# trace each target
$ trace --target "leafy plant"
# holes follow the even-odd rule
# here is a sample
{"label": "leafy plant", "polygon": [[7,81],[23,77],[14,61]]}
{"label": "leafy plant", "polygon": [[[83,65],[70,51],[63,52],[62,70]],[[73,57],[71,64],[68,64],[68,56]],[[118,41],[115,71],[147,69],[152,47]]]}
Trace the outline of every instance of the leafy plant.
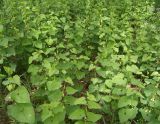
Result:
{"label": "leafy plant", "polygon": [[16,123],[41,124],[96,124],[132,123],[153,124],[160,124],[160,92],[159,88],[160,76],[160,55],[159,16],[159,12],[155,12],[155,5],[153,1],[141,0],[130,1],[126,0],[116,1],[118,0],[107,1],[103,0],[99,1],[95,0],[77,0],[73,1],[69,0],[23,0],[19,1],[15,0],[2,0],[0,4],[0,80],[1,88],[2,100],[5,103],[9,117]]}

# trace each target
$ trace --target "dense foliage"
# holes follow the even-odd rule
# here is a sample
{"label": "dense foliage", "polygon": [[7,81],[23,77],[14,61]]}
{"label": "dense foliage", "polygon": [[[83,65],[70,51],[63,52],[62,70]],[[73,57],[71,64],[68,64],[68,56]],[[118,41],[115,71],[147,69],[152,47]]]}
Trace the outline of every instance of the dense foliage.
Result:
{"label": "dense foliage", "polygon": [[7,112],[13,123],[28,124],[120,124],[160,124],[160,31],[160,26],[159,11],[155,12],[154,3],[144,0],[59,0],[0,0],[0,89],[1,107],[6,107]]}

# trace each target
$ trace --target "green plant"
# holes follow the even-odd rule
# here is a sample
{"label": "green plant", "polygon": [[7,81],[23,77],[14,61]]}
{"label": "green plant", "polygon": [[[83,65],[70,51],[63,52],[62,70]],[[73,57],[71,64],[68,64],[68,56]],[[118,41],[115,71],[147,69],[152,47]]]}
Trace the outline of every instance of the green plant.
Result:
{"label": "green plant", "polygon": [[96,124],[107,123],[111,124],[118,123],[125,123],[160,124],[160,92],[159,88],[160,76],[160,39],[158,27],[160,23],[158,19],[160,13],[154,13],[154,4],[145,0],[133,0],[135,1],[122,0],[117,2],[117,0],[107,1],[103,0],[99,1],[95,0],[77,0],[73,1],[69,0],[23,0],[19,1],[15,0],[3,0],[0,9],[0,63],[1,67],[0,74],[0,79],[5,103],[6,103],[8,115],[12,118],[15,123],[44,124]]}

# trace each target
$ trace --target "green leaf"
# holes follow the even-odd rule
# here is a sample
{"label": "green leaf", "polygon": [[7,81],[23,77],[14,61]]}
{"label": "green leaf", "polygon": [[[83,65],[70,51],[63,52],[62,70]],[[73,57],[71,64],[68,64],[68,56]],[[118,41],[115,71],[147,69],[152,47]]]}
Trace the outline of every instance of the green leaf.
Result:
{"label": "green leaf", "polygon": [[77,79],[79,80],[85,77],[85,72],[79,71],[77,71],[76,74]]}
{"label": "green leaf", "polygon": [[51,67],[51,63],[49,61],[45,60],[44,59],[43,65],[46,69],[50,69]]}
{"label": "green leaf", "polygon": [[2,46],[6,48],[8,47],[8,41],[10,41],[6,38],[4,38],[0,40],[0,46]]}
{"label": "green leaf", "polygon": [[0,34],[3,30],[3,26],[4,25],[0,24]]}
{"label": "green leaf", "polygon": [[82,121],[76,121],[76,123],[74,124],[96,124],[94,122]]}
{"label": "green leaf", "polygon": [[8,49],[7,47],[5,51],[6,53],[7,58],[8,57],[15,56],[16,55],[15,51],[16,52],[14,47],[8,47]]}
{"label": "green leaf", "polygon": [[118,74],[112,78],[112,82],[117,85],[120,85],[125,86],[127,82],[126,78],[125,80],[124,78],[124,74],[120,73]]}
{"label": "green leaf", "polygon": [[54,108],[53,113],[55,114],[59,113],[64,112],[65,108],[63,104],[61,103],[59,104],[55,107]]}
{"label": "green leaf", "polygon": [[4,60],[4,58],[0,57],[0,64],[3,64]]}
{"label": "green leaf", "polygon": [[6,76],[7,75],[1,74],[0,75],[0,81],[4,79]]}
{"label": "green leaf", "polygon": [[51,46],[54,42],[54,40],[50,38],[49,38],[46,40],[44,41],[48,44],[47,45]]}
{"label": "green leaf", "polygon": [[28,72],[32,74],[33,75],[35,75],[39,72],[40,68],[39,66],[31,64],[28,69]]}
{"label": "green leaf", "polygon": [[85,117],[85,113],[84,110],[79,108],[80,109],[76,109],[72,111],[69,115],[69,119],[74,120],[80,120]]}
{"label": "green leaf", "polygon": [[4,66],[3,67],[5,71],[8,75],[12,75],[13,73],[13,71],[10,67]]}
{"label": "green leaf", "polygon": [[[50,118],[52,118],[52,120],[54,116],[54,120],[57,121],[59,120],[59,122],[63,120],[65,116],[64,106],[58,102],[54,102],[53,104],[53,102],[49,104],[44,104],[40,106],[39,106],[38,110],[41,111],[42,111],[41,114],[41,120],[45,123],[51,121]],[[61,116],[63,117],[60,117]]]}
{"label": "green leaf", "polygon": [[87,99],[91,101],[96,101],[96,99],[94,95],[93,94],[89,94],[87,91]]}
{"label": "green leaf", "polygon": [[65,111],[61,112],[60,112],[54,115],[54,117],[55,121],[53,122],[57,122],[57,124],[61,123],[59,122],[64,122],[65,120],[64,121],[66,113]]}
{"label": "green leaf", "polygon": [[10,85],[13,84],[11,85],[16,84],[19,86],[20,86],[20,77],[17,75],[12,76],[14,77],[9,77],[7,80],[3,81],[3,85]]}
{"label": "green leaf", "polygon": [[75,99],[73,104],[76,105],[82,104],[80,105],[85,104],[83,105],[87,104],[85,97],[79,97],[81,98],[77,98]]}
{"label": "green leaf", "polygon": [[134,98],[136,97],[130,96],[124,96],[120,98],[118,102],[118,107],[121,108],[127,106],[135,106],[133,107],[137,106],[138,102],[138,99]]}
{"label": "green leaf", "polygon": [[99,79],[97,78],[92,78],[91,80],[93,84],[95,84],[99,83]]}
{"label": "green leaf", "polygon": [[95,69],[95,65],[91,64],[89,66],[89,71],[91,71],[91,70]]}
{"label": "green leaf", "polygon": [[149,121],[150,121],[152,117],[151,110],[150,110],[146,108],[142,108],[138,110],[140,111],[142,116],[144,120]]}
{"label": "green leaf", "polygon": [[155,119],[152,119],[151,122],[150,120],[148,124],[160,124],[160,121]]}
{"label": "green leaf", "polygon": [[138,58],[138,56],[136,54],[135,56],[133,55],[131,56],[130,57],[130,61],[133,61],[131,62],[136,63]]}
{"label": "green leaf", "polygon": [[29,64],[30,64],[34,61],[41,60],[41,55],[42,51],[40,51],[32,53],[32,56],[29,57]]}
{"label": "green leaf", "polygon": [[64,100],[66,104],[75,105],[86,105],[87,103],[85,97],[75,98],[77,97],[69,96],[65,96]]}
{"label": "green leaf", "polygon": [[65,112],[59,112],[61,113],[57,113],[57,114],[52,116],[44,121],[44,124],[61,124],[61,122],[64,122],[65,116]]}
{"label": "green leaf", "polygon": [[39,86],[45,83],[46,83],[46,78],[48,78],[44,75],[40,75],[36,74],[38,75],[31,75],[30,79],[32,84],[32,85]]}
{"label": "green leaf", "polygon": [[101,106],[97,103],[93,101],[88,101],[88,108],[91,109],[101,109]]}
{"label": "green leaf", "polygon": [[63,94],[60,89],[57,89],[57,90],[49,92],[48,95],[48,97],[49,101],[53,102],[57,102],[61,100],[63,95]]}
{"label": "green leaf", "polygon": [[69,77],[68,76],[65,80],[66,82],[72,85],[73,85],[73,82],[71,78]]}
{"label": "green leaf", "polygon": [[111,101],[111,97],[107,95],[103,96],[102,95],[102,99],[106,102],[110,102]]}
{"label": "green leaf", "polygon": [[61,86],[61,81],[57,80],[52,80],[54,81],[48,81],[47,83],[47,87],[49,91],[53,91],[59,89]]}
{"label": "green leaf", "polygon": [[149,102],[149,106],[153,107],[154,108],[159,108],[160,106],[160,101],[159,103],[160,99],[158,98],[153,98],[155,97],[151,98]]}
{"label": "green leaf", "polygon": [[68,95],[71,95],[77,92],[77,90],[73,88],[68,86],[67,88],[66,86],[66,91]]}
{"label": "green leaf", "polygon": [[112,88],[113,83],[112,80],[107,80],[106,79],[105,84],[108,88]]}
{"label": "green leaf", "polygon": [[7,107],[8,113],[9,117],[10,116],[19,122],[24,123],[28,123],[33,124],[35,121],[35,115],[34,110],[31,104],[25,104],[27,103],[23,104],[25,103],[21,104],[23,103],[17,103],[19,104],[10,105]]}
{"label": "green leaf", "polygon": [[100,114],[96,114],[91,112],[87,112],[87,120],[92,122],[96,122],[101,119],[102,116]]}
{"label": "green leaf", "polygon": [[12,91],[9,95],[11,96],[11,99],[18,103],[30,103],[30,98],[29,94],[27,90],[24,86],[22,86],[18,87],[16,90]]}
{"label": "green leaf", "polygon": [[140,72],[139,68],[135,65],[128,66],[127,64],[126,69],[128,72],[132,72],[138,74],[136,73],[140,73]]}
{"label": "green leaf", "polygon": [[142,82],[138,80],[133,78],[131,81],[131,84],[135,85],[141,88],[145,88],[143,83]]}
{"label": "green leaf", "polygon": [[50,27],[49,30],[49,34],[51,35],[55,35],[57,31],[57,28],[55,27]]}
{"label": "green leaf", "polygon": [[44,106],[42,110],[41,117],[41,118],[44,123],[45,120],[53,115],[52,110],[51,108],[50,110],[50,106]]}
{"label": "green leaf", "polygon": [[138,109],[136,108],[123,108],[125,109],[120,109],[118,113],[119,117],[121,123],[127,122],[127,121],[135,118],[138,112]]}
{"label": "green leaf", "polygon": [[14,75],[16,76],[13,76],[13,81],[11,81],[15,84],[19,85],[20,87],[20,77],[18,75]]}
{"label": "green leaf", "polygon": [[42,49],[43,48],[43,44],[41,42],[37,41],[38,42],[34,42],[36,43],[34,44],[36,48]]}
{"label": "green leaf", "polygon": [[72,96],[65,96],[64,99],[65,104],[68,104],[73,105],[74,102],[76,98]]}

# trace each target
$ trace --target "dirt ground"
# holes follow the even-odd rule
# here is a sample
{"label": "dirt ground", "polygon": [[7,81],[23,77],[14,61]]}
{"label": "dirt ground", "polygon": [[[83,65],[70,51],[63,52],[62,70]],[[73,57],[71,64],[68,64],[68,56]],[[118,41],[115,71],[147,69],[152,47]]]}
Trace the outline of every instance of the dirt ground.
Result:
{"label": "dirt ground", "polygon": [[0,124],[10,124],[10,122],[8,117],[6,113],[3,109],[0,108]]}

